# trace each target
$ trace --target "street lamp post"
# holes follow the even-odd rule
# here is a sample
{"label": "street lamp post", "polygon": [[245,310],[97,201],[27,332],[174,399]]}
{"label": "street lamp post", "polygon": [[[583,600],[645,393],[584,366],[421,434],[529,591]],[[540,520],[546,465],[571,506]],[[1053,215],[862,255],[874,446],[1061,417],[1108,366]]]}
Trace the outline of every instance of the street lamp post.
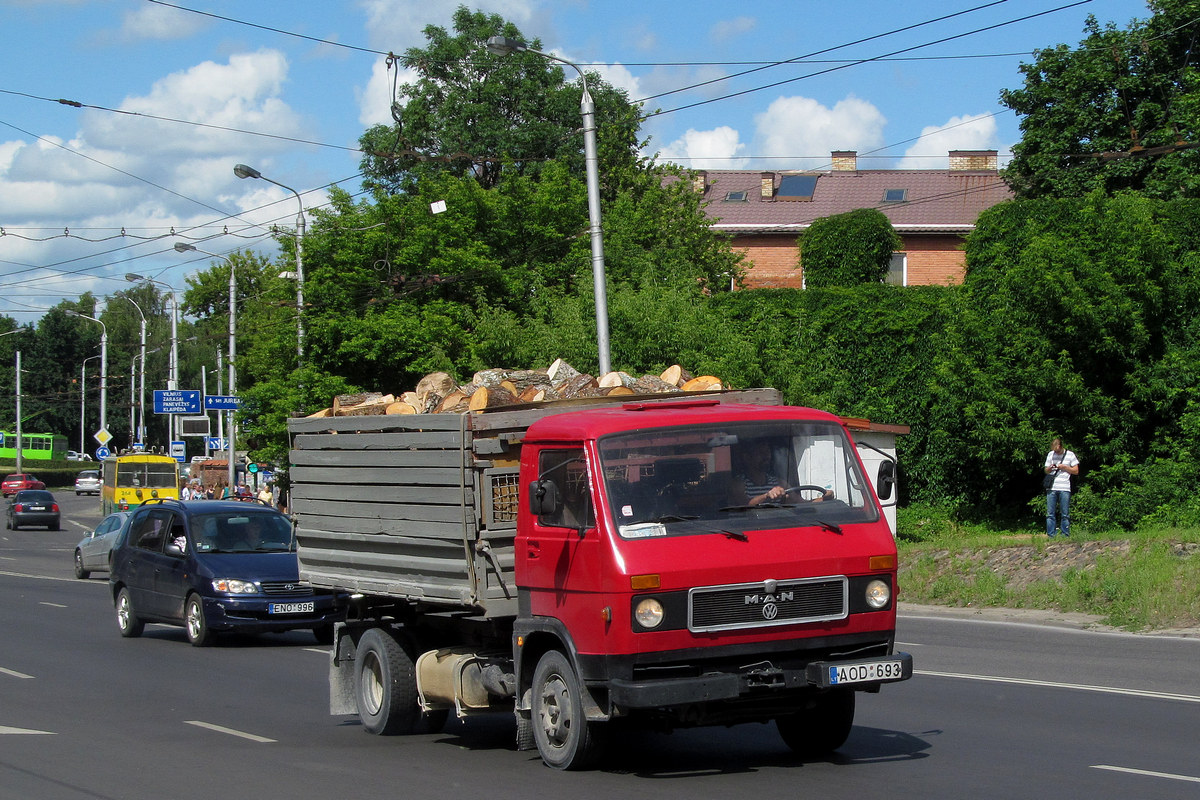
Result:
{"label": "street lamp post", "polygon": [[[236,286],[234,262],[229,257],[205,251],[185,242],[176,242],[173,248],[178,252],[196,252],[226,261],[229,265],[230,273],[228,291],[229,318],[228,323],[228,359],[229,393],[233,396],[236,392],[236,372],[235,368],[236,346],[235,328],[236,312]],[[227,442],[228,464],[227,476],[231,497],[234,488],[235,474],[234,458],[235,448],[234,439],[235,439],[233,411],[230,411],[229,433]]]}
{"label": "street lamp post", "polygon": [[[171,338],[171,350],[169,363],[168,390],[178,390],[178,319],[179,313],[178,302],[174,288],[163,282],[134,273],[126,273],[125,278],[132,283],[146,282],[165,287],[168,291],[172,305]],[[171,413],[170,418],[168,442],[176,440],[176,415]],[[145,366],[143,361],[143,370]]]}
{"label": "street lamp post", "polygon": [[303,318],[304,310],[304,275],[302,253],[305,225],[303,202],[298,192],[292,188],[263,175],[256,169],[244,164],[235,164],[234,174],[241,179],[251,178],[261,179],[293,193],[299,205],[299,210],[296,220],[295,249],[297,314],[297,367],[302,366],[304,358],[304,346],[305,334]]}
{"label": "street lamp post", "polygon": [[81,454],[86,452],[85,424],[86,400],[86,365],[88,361],[99,358],[99,355],[86,357],[81,364],[81,374],[80,387],[81,391],[80,416],[80,447],[79,451]]}
{"label": "street lamp post", "polygon": [[101,347],[100,405],[100,430],[107,431],[107,361],[107,330],[105,324],[100,320],[72,310],[67,310],[66,314],[70,316],[90,320],[101,325],[102,330]]}
{"label": "street lamp post", "polygon": [[536,50],[519,40],[501,36],[492,36],[487,43],[487,50],[498,55],[506,55],[516,52],[529,52],[567,65],[578,71],[582,85],[581,112],[583,123],[586,179],[596,315],[599,374],[607,374],[611,369],[605,269],[599,198],[598,163],[596,139],[595,106],[588,88],[585,74],[575,63],[554,55]]}
{"label": "street lamp post", "polygon": [[[145,392],[145,368],[147,321],[139,305],[129,295],[124,296],[138,310],[140,318],[140,349],[142,364],[139,393],[137,404],[138,414],[135,437],[136,441],[144,444],[145,436],[144,398]],[[132,401],[132,385],[131,387],[131,403]],[[130,380],[136,380],[136,375]]]}
{"label": "street lamp post", "polygon": [[[15,468],[17,473],[22,473],[22,433],[21,418],[22,414],[21,403],[21,350],[15,350],[15,378],[14,382],[15,400],[15,425],[16,447]],[[17,328],[0,334],[0,337],[20,333],[23,329]]]}

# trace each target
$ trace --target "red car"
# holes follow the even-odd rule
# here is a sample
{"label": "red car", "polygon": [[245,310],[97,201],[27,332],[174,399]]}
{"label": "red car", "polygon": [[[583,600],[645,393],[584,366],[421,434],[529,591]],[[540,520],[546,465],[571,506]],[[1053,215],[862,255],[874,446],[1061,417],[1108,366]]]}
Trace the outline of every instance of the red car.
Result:
{"label": "red car", "polygon": [[46,488],[44,483],[31,474],[21,473],[7,475],[0,486],[4,497],[12,495],[19,491],[27,489],[34,489],[41,490]]}

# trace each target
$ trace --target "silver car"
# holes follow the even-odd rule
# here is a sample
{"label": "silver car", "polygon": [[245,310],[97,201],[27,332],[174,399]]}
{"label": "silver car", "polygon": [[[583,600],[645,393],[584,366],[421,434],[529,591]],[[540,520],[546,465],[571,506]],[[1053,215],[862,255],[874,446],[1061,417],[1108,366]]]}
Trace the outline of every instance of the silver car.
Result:
{"label": "silver car", "polygon": [[77,496],[84,494],[100,494],[102,485],[99,470],[84,470],[79,473],[75,481],[74,490]]}
{"label": "silver car", "polygon": [[87,579],[92,571],[109,571],[111,551],[115,543],[122,534],[133,512],[123,511],[111,514],[104,518],[94,531],[90,532],[77,544],[74,553],[75,577],[82,579]]}

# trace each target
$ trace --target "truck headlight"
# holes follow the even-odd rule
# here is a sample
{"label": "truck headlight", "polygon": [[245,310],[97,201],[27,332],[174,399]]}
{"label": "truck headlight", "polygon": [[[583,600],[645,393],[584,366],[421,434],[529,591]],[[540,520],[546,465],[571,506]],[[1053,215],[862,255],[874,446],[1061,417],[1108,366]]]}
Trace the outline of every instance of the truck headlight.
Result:
{"label": "truck headlight", "polygon": [[664,616],[664,610],[662,605],[657,599],[651,598],[645,598],[639,601],[634,611],[634,618],[638,624],[644,628],[651,629],[657,627],[662,623]]}
{"label": "truck headlight", "polygon": [[891,589],[888,583],[882,580],[877,579],[870,582],[867,586],[865,592],[865,598],[868,605],[872,608],[877,609],[881,609],[887,606],[890,600]]}
{"label": "truck headlight", "polygon": [[225,579],[217,578],[212,581],[213,588],[218,592],[230,594],[253,594],[261,592],[258,582],[235,579]]}

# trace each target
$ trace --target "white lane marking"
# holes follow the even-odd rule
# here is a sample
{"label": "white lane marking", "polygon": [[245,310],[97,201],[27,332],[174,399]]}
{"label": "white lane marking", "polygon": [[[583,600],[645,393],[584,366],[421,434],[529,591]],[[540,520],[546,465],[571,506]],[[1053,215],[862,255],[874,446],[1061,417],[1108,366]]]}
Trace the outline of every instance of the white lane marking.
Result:
{"label": "white lane marking", "polygon": [[329,656],[331,651],[330,649],[314,648],[303,648],[304,651],[308,652],[317,653],[327,657]]}
{"label": "white lane marking", "polygon": [[0,667],[0,672],[9,676],[24,679],[33,679],[34,676],[29,675],[12,670]]}
{"label": "white lane marking", "polygon": [[56,608],[68,608],[68,606],[61,604],[54,603],[46,601],[40,601],[39,604]]}
{"label": "white lane marking", "polygon": [[276,740],[205,722],[196,720],[187,720],[186,724],[192,725],[214,731],[242,738],[261,743],[274,743]]}
{"label": "white lane marking", "polygon": [[936,677],[945,677],[990,682],[1014,684],[1095,692],[1157,699],[1174,700],[1186,702],[1200,703],[1200,696],[1144,690],[1056,682],[1028,679],[968,674],[951,673],[923,670],[914,670],[914,674]]}
{"label": "white lane marking", "polygon": [[1144,770],[1132,768],[1107,765],[1092,765],[1092,768],[1125,773],[1143,776],[1163,778],[1196,783],[1200,783],[1200,777]]}
{"label": "white lane marking", "polygon": [[54,732],[0,726],[0,735],[10,734],[17,735],[55,735]]}
{"label": "white lane marking", "polygon": [[7,571],[0,571],[0,575],[23,578],[58,581],[80,584],[92,583],[98,586],[103,586],[107,587],[107,581],[85,581],[74,578],[68,578],[53,576],[32,574]]}

